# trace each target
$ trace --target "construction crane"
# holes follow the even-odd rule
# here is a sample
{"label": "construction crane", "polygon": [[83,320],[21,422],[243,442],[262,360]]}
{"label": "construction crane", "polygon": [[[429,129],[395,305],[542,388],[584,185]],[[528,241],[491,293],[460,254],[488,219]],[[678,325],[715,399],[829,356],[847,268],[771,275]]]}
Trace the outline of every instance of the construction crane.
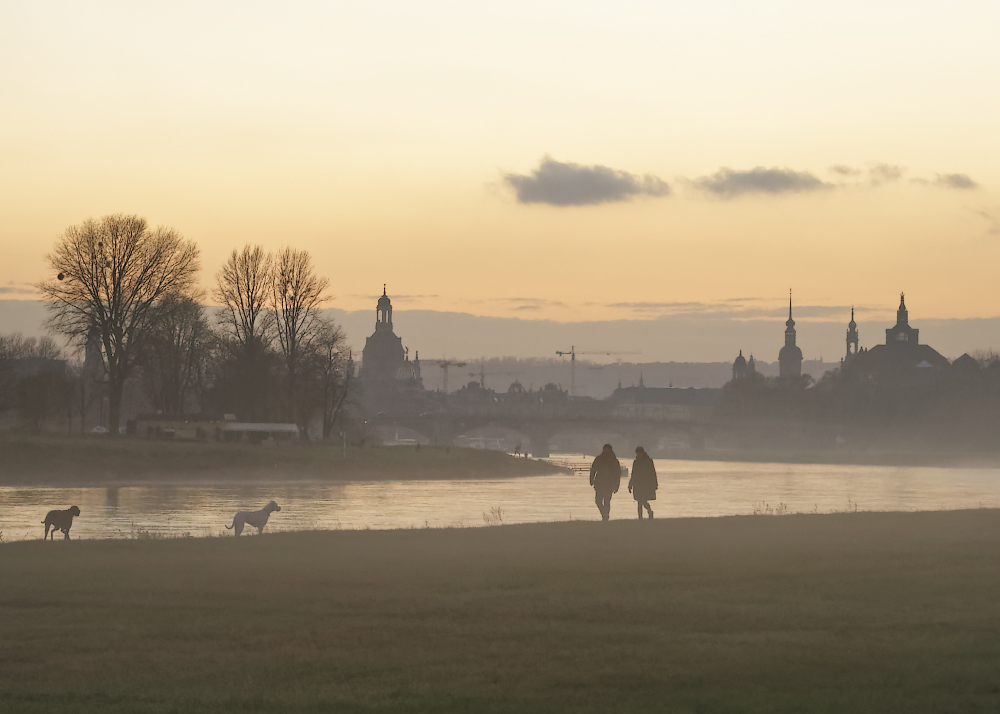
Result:
{"label": "construction crane", "polygon": [[448,371],[450,367],[465,367],[467,363],[443,359],[441,360],[431,360],[431,363],[436,364],[443,369],[443,392],[446,396],[448,392]]}
{"label": "construction crane", "polygon": [[[468,373],[470,377],[479,377],[480,385],[485,390],[485,377],[487,373],[485,373],[484,367],[481,363],[481,367],[479,373],[473,372]],[[490,372],[488,376],[515,376],[517,373],[509,372]]]}
{"label": "construction crane", "polygon": [[571,357],[571,378],[570,397],[575,396],[575,362],[577,354],[582,355],[604,355],[608,356],[619,355],[636,355],[641,354],[641,351],[588,351],[579,353],[575,352],[575,346],[571,346],[571,351],[555,351],[558,356],[562,357],[567,355]]}

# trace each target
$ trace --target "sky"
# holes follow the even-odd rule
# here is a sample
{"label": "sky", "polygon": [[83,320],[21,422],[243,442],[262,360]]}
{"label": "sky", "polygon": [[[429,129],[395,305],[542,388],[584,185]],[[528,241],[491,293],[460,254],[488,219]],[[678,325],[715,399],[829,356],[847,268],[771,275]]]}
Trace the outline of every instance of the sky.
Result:
{"label": "sky", "polygon": [[1000,52],[995,51],[1000,7],[997,2],[741,2],[316,2],[6,2],[0,3],[0,298],[33,299],[32,284],[47,276],[44,255],[67,226],[114,212],[135,213],[195,240],[202,250],[202,283],[208,288],[228,252],[247,243],[307,248],[331,283],[330,308],[367,311],[385,283],[396,308],[564,323],[699,317],[755,320],[780,313],[792,288],[803,321],[846,323],[852,305],[873,324],[892,320],[900,291],[925,320],[1000,316],[1000,140]]}

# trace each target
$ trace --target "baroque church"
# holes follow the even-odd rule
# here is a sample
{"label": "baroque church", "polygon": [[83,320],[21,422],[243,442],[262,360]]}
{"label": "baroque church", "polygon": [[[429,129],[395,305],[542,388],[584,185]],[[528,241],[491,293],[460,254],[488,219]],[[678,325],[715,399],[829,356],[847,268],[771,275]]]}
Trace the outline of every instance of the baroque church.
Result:
{"label": "baroque church", "polygon": [[392,305],[384,285],[383,294],[377,301],[375,332],[366,339],[359,376],[362,393],[362,400],[367,410],[372,414],[390,409],[401,399],[414,392],[424,392],[418,352],[411,362],[408,351],[402,344],[401,338],[394,333],[392,318]]}
{"label": "baroque church", "polygon": [[885,382],[908,383],[926,380],[935,376],[943,369],[949,366],[949,360],[928,345],[919,343],[919,330],[909,325],[908,310],[905,303],[905,295],[901,293],[896,324],[886,330],[885,344],[876,345],[868,349],[857,349],[857,329],[853,317],[848,330],[848,357],[845,362],[853,372],[875,378]]}

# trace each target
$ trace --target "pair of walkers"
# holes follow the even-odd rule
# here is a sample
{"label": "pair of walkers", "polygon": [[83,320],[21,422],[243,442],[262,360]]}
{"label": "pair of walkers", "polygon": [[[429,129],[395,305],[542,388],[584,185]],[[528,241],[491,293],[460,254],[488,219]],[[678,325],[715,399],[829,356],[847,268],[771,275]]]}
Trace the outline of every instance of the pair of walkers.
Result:
{"label": "pair of walkers", "polygon": [[[595,501],[604,521],[609,521],[611,497],[619,490],[622,472],[621,465],[610,444],[605,444],[601,453],[593,462],[590,472],[590,482],[595,490]],[[648,518],[653,519],[653,511],[648,501],[655,500],[658,481],[653,461],[641,446],[636,448],[636,454],[628,487],[637,503],[638,518],[642,520],[644,508],[648,513]]]}

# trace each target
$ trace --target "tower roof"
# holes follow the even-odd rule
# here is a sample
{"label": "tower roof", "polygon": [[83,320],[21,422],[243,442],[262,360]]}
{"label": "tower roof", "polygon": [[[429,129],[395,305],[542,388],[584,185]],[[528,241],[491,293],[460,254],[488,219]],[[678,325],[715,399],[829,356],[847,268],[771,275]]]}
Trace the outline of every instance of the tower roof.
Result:
{"label": "tower roof", "polygon": [[790,328],[794,327],[795,323],[792,316],[792,292],[790,288],[789,295],[789,314],[788,319],[786,322],[786,326]]}
{"label": "tower roof", "polygon": [[856,329],[857,325],[855,321],[854,311],[854,307],[852,305],[851,319],[849,323],[848,327],[852,330]]}
{"label": "tower roof", "polygon": [[387,309],[391,306],[391,302],[386,293],[386,286],[384,283],[383,295],[379,299],[377,305],[377,309]]}

